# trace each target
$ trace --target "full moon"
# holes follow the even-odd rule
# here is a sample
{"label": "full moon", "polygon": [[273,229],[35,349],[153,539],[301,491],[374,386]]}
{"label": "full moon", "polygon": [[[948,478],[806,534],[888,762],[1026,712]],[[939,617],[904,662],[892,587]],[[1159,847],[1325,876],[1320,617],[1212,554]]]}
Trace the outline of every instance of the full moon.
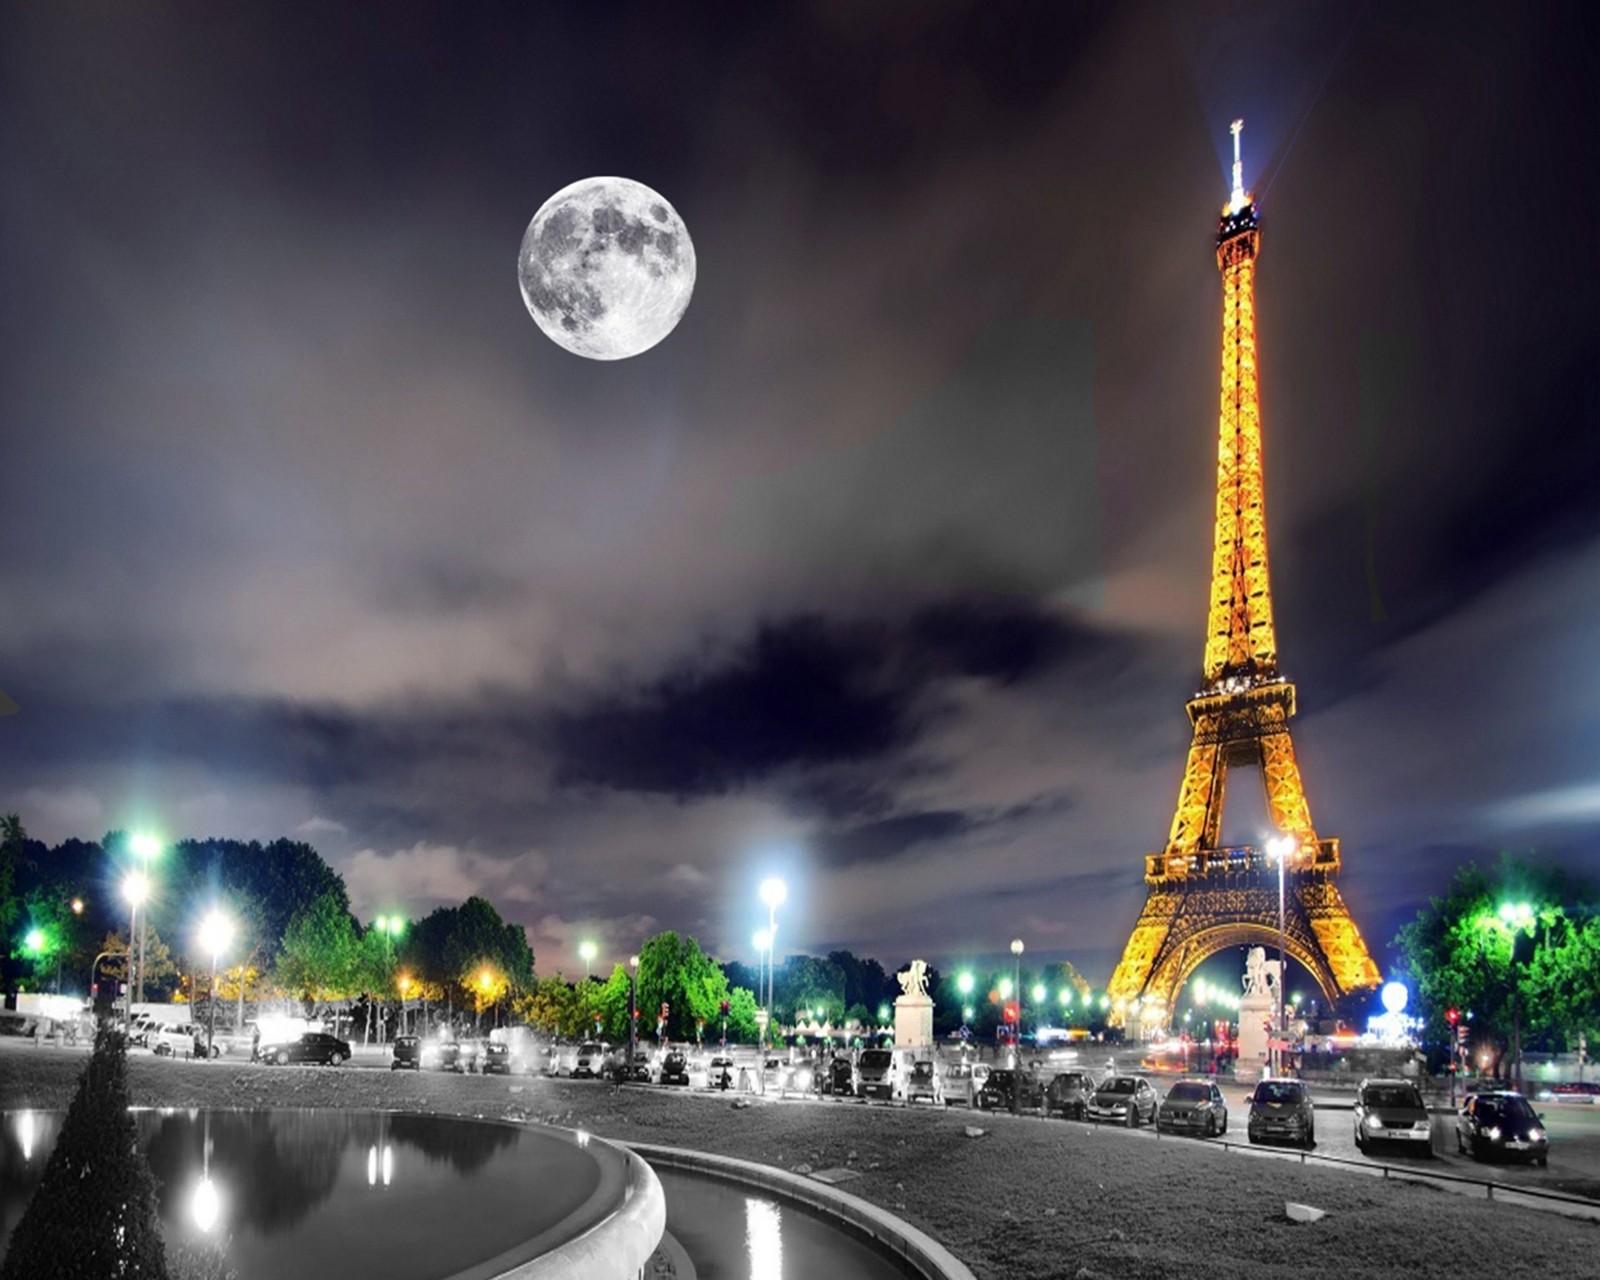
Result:
{"label": "full moon", "polygon": [[519,284],[526,307],[545,334],[568,351],[590,359],[616,360],[639,354],[656,345],[676,327],[690,300],[696,276],[695,252],[686,227],[674,208],[652,188],[623,177],[594,177],[575,182],[550,197],[536,212],[523,238],[518,261]]}

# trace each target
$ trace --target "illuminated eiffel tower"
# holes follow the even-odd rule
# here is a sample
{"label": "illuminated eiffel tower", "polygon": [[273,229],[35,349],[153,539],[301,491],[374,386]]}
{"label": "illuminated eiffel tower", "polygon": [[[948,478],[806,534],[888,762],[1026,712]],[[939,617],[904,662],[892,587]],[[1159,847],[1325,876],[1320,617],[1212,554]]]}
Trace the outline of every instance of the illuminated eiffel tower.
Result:
{"label": "illuminated eiffel tower", "polygon": [[[1312,823],[1287,723],[1295,712],[1295,688],[1279,672],[1268,572],[1253,290],[1260,224],[1253,196],[1243,189],[1239,121],[1235,121],[1232,197],[1221,213],[1216,252],[1223,283],[1223,327],[1215,537],[1203,688],[1186,704],[1194,735],[1165,850],[1146,857],[1147,900],[1110,983],[1114,1025],[1166,1026],[1177,992],[1207,957],[1242,944],[1265,946],[1271,955],[1278,945],[1281,885],[1285,951],[1315,977],[1329,1001],[1353,989],[1375,986],[1381,977],[1335,883],[1340,867],[1339,840],[1318,837]],[[1260,767],[1282,864],[1264,848],[1219,845],[1227,770],[1236,764]]]}

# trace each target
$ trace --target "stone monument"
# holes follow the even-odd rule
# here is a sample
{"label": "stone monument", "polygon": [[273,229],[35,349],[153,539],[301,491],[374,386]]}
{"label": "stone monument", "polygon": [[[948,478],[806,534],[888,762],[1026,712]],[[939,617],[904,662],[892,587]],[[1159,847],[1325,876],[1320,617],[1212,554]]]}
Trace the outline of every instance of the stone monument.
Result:
{"label": "stone monument", "polygon": [[1239,1011],[1238,1057],[1235,1072],[1243,1079],[1265,1074],[1270,1060],[1269,1042],[1277,1006],[1277,987],[1280,980],[1278,960],[1267,960],[1264,947],[1254,947],[1249,950],[1244,985]]}
{"label": "stone monument", "polygon": [[919,959],[913,961],[907,970],[896,975],[903,992],[895,1001],[895,1048],[900,1049],[931,1049],[933,1045],[933,1001],[926,991],[926,963]]}

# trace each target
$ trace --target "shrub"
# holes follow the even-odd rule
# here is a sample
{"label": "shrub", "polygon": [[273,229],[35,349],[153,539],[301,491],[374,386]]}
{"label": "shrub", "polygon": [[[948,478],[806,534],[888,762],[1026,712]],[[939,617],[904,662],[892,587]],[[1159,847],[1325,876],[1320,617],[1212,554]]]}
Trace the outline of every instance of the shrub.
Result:
{"label": "shrub", "polygon": [[123,1035],[103,1024],[40,1184],[12,1235],[0,1277],[5,1280],[169,1280],[157,1207],[156,1182],[140,1147],[130,1105]]}

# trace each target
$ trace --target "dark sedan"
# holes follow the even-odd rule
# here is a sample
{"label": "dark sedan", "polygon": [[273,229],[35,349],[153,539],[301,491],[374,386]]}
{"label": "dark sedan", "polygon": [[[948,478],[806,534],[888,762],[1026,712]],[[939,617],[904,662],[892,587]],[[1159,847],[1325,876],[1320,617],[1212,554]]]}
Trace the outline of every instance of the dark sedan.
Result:
{"label": "dark sedan", "polygon": [[1142,1122],[1154,1124],[1159,1104],[1159,1098],[1149,1080],[1136,1076],[1112,1076],[1101,1083],[1090,1100],[1087,1111],[1089,1120],[1122,1123],[1131,1129]]}
{"label": "dark sedan", "polygon": [[307,1032],[293,1039],[269,1046],[262,1045],[261,1056],[265,1061],[278,1065],[293,1063],[310,1063],[337,1066],[350,1059],[350,1047],[348,1043],[332,1035],[315,1032]]}
{"label": "dark sedan", "polygon": [[1251,1098],[1247,1126],[1248,1139],[1252,1143],[1281,1139],[1294,1142],[1308,1149],[1315,1147],[1315,1111],[1309,1092],[1304,1083],[1297,1080],[1265,1080],[1258,1084]]}
{"label": "dark sedan", "polygon": [[414,1035],[401,1035],[396,1038],[393,1044],[393,1053],[390,1070],[407,1068],[420,1071],[422,1063],[422,1046],[420,1038]]}
{"label": "dark sedan", "polygon": [[1043,1108],[1044,1089],[1037,1077],[1011,1069],[999,1068],[990,1072],[976,1098],[976,1106],[981,1110],[1012,1110],[1013,1091],[1016,1090],[1016,1106],[1018,1110]]}
{"label": "dark sedan", "polygon": [[484,1075],[493,1074],[510,1074],[512,1069],[510,1046],[504,1042],[490,1041],[483,1046],[479,1069]]}
{"label": "dark sedan", "polygon": [[1542,1118],[1519,1093],[1511,1092],[1492,1092],[1469,1095],[1457,1116],[1456,1132],[1458,1152],[1470,1152],[1475,1159],[1482,1160],[1491,1157],[1528,1160],[1545,1167],[1548,1158],[1549,1140]]}
{"label": "dark sedan", "polygon": [[454,1039],[436,1039],[425,1043],[422,1052],[422,1065],[431,1070],[462,1071],[460,1046]]}
{"label": "dark sedan", "polygon": [[669,1050],[662,1059],[659,1080],[662,1085],[680,1085],[687,1086],[689,1082],[689,1073],[686,1053],[678,1050]]}
{"label": "dark sedan", "polygon": [[1158,1108],[1156,1124],[1159,1132],[1189,1132],[1214,1137],[1227,1132],[1228,1114],[1226,1102],[1218,1086],[1211,1081],[1181,1080],[1172,1086]]}
{"label": "dark sedan", "polygon": [[853,1096],[855,1092],[855,1067],[846,1055],[835,1055],[829,1064],[823,1077],[822,1092],[843,1096]]}

